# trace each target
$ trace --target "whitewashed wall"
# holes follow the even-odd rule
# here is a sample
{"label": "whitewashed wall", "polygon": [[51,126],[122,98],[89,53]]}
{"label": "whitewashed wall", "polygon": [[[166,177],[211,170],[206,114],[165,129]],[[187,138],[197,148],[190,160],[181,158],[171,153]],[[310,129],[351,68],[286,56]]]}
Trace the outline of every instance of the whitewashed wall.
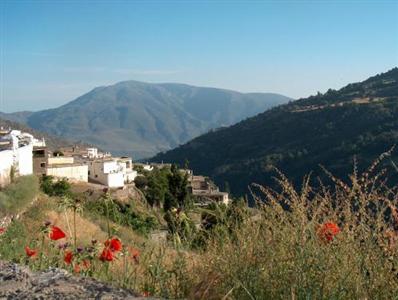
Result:
{"label": "whitewashed wall", "polygon": [[10,183],[10,174],[13,163],[13,151],[9,150],[5,150],[7,151],[0,151],[0,186],[3,186]]}
{"label": "whitewashed wall", "polygon": [[17,149],[16,152],[18,163],[19,176],[29,175],[33,174],[33,155],[32,157],[33,145],[31,144]]}
{"label": "whitewashed wall", "polygon": [[73,165],[67,166],[69,165],[61,166],[50,166],[52,165],[48,166],[47,171],[46,170],[47,175],[53,176],[57,178],[65,178],[83,182],[87,182],[88,180],[88,166],[86,165]]}
{"label": "whitewashed wall", "polygon": [[104,162],[100,161],[88,162],[89,178],[92,180],[100,183],[109,187],[113,187],[115,188],[124,186],[124,175],[121,171],[117,172],[115,171],[121,168],[113,161],[108,161]]}
{"label": "whitewashed wall", "polygon": [[111,174],[107,174],[107,186],[115,188],[119,187],[123,187],[124,185],[124,178],[123,173],[109,173]]}

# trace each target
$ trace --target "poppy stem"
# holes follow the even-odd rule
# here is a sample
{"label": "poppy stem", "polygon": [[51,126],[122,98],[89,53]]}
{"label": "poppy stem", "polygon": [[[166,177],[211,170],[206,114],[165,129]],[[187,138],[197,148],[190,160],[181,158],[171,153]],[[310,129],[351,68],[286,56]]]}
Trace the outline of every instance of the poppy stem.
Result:
{"label": "poppy stem", "polygon": [[107,193],[104,199],[105,203],[106,214],[107,218],[107,224],[108,238],[111,238],[110,226],[109,213],[108,201],[109,199],[109,194]]}
{"label": "poppy stem", "polygon": [[77,239],[76,224],[76,205],[73,210],[73,218],[74,234],[74,244],[76,250],[77,248]]}

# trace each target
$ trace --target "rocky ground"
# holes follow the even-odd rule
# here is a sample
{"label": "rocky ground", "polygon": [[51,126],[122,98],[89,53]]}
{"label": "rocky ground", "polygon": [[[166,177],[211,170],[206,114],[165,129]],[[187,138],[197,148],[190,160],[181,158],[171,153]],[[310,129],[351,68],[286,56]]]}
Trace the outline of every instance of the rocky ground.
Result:
{"label": "rocky ground", "polygon": [[0,299],[92,299],[144,299],[132,291],[120,289],[113,287],[90,278],[73,276],[64,270],[58,269],[51,269],[44,272],[31,272],[29,268],[12,263],[0,261]]}

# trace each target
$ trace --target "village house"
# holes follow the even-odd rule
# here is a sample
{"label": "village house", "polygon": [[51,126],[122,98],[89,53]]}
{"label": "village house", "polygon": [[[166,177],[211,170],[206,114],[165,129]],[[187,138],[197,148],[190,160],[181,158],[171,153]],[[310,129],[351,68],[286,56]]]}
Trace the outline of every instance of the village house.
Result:
{"label": "village house", "polygon": [[96,182],[102,184],[111,188],[119,188],[124,187],[125,184],[132,183],[137,175],[137,171],[132,170],[132,162],[131,158],[124,157],[120,158],[114,158],[110,157],[108,158],[100,159],[96,159],[87,161],[88,167],[88,176],[91,181]]}
{"label": "village house", "polygon": [[188,179],[189,183],[188,187],[191,194],[194,196],[196,205],[200,206],[204,206],[212,202],[221,203],[228,205],[230,201],[228,192],[221,192],[217,186],[211,181],[207,177],[201,176],[195,176],[191,170],[188,170],[191,172],[184,171],[189,175]]}
{"label": "village house", "polygon": [[71,181],[84,182],[88,182],[88,166],[83,163],[75,163],[74,157],[67,157],[62,156],[58,157],[49,157],[47,161],[48,161],[46,169],[46,176],[52,176],[56,178],[65,178]]}
{"label": "village house", "polygon": [[109,152],[102,153],[98,148],[93,147],[89,147],[81,145],[75,145],[71,146],[61,147],[56,151],[60,153],[61,153],[65,156],[71,156],[75,157],[76,160],[86,159],[90,159],[107,158],[112,156]]}
{"label": "village house", "polygon": [[41,142],[34,138],[31,134],[23,133],[19,130],[15,130],[0,128],[0,187],[9,184],[13,177],[33,174],[33,168],[32,151],[35,143],[39,144]]}
{"label": "village house", "polygon": [[35,175],[42,176],[46,175],[48,176],[52,176],[56,178],[64,178],[71,181],[84,182],[88,182],[88,167],[85,163],[81,162],[76,162],[74,156],[66,156],[61,152],[57,151],[56,156],[48,150],[45,145],[41,145],[33,147],[33,170]]}

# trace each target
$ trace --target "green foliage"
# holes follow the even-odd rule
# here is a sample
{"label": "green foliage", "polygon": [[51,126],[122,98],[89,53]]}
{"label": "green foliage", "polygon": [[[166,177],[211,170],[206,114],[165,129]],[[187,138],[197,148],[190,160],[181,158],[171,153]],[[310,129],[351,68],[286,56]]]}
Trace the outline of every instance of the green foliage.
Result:
{"label": "green foliage", "polygon": [[196,231],[195,225],[186,213],[186,212],[180,209],[174,208],[168,211],[167,211],[164,217],[166,221],[168,226],[169,236],[173,241],[175,246],[179,245],[184,244],[189,246],[195,237]]}
{"label": "green foliage", "polygon": [[41,190],[46,194],[50,196],[56,196],[60,197],[65,196],[71,196],[71,186],[69,182],[65,179],[61,179],[56,181],[53,180],[55,179],[51,176],[43,176],[41,179],[40,186]]}
{"label": "green foliage", "polygon": [[138,174],[143,174],[145,171],[143,166],[141,165],[133,165],[133,170],[137,171]]}
{"label": "green foliage", "polygon": [[121,203],[117,201],[110,201],[90,200],[85,202],[84,209],[92,214],[97,215],[104,217],[109,217],[109,219],[117,224],[130,227],[137,232],[141,234],[145,235],[151,232],[152,230],[157,229],[158,225],[157,219],[149,214],[139,213],[135,211],[130,204]]}
{"label": "green foliage", "polygon": [[146,192],[145,190],[145,195],[148,202],[151,206],[155,206],[160,207],[165,203],[165,196],[168,192],[169,186],[168,182],[168,178],[170,171],[168,168],[159,169],[155,168],[148,174],[148,184]]}
{"label": "green foliage", "polygon": [[146,177],[141,175],[137,176],[134,180],[135,186],[140,189],[144,189],[148,184],[148,181]]}
{"label": "green foliage", "polygon": [[22,210],[28,205],[32,202],[32,201],[37,195],[39,191],[39,184],[37,178],[34,176],[23,176],[15,179],[13,183],[9,185],[4,189],[0,191],[0,215],[12,214]]}
{"label": "green foliage", "polygon": [[25,255],[24,248],[29,240],[25,227],[21,222],[17,221],[13,221],[8,227],[6,232],[0,236],[0,260],[8,260],[16,262],[22,262]]}
{"label": "green foliage", "polygon": [[183,173],[178,169],[177,165],[172,165],[170,175],[169,173],[167,177],[169,190],[165,199],[164,209],[167,211],[174,207],[185,208],[190,205],[190,200],[188,190],[188,175]]}
{"label": "green foliage", "polygon": [[170,168],[154,168],[151,172],[147,172],[145,177],[140,178],[136,184],[144,193],[147,201],[150,206],[163,207],[166,212],[172,208],[183,207],[189,207],[191,204],[188,191],[188,175],[180,172],[177,166],[174,165]]}

